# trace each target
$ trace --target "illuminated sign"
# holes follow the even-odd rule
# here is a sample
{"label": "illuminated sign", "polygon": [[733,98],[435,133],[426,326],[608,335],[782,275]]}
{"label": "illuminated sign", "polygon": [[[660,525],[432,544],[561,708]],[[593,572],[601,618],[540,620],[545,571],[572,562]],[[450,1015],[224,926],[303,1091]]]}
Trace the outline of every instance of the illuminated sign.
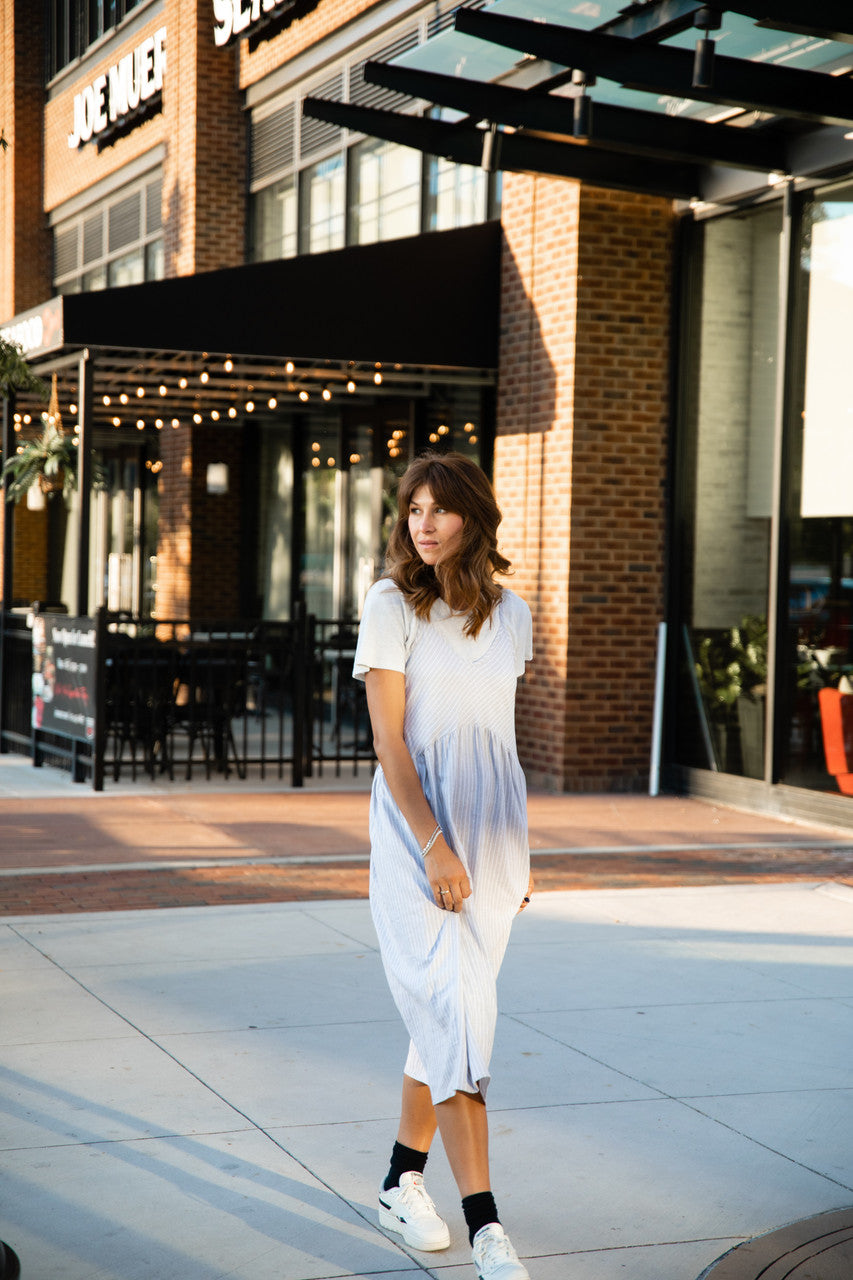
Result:
{"label": "illuminated sign", "polygon": [[63,331],[64,325],[62,297],[57,297],[35,308],[20,314],[0,329],[0,338],[19,347],[25,357],[32,357],[62,347],[64,339]]}
{"label": "illuminated sign", "polygon": [[164,25],[74,96],[73,131],[68,137],[68,147],[75,150],[95,138],[104,142],[120,130],[123,124],[140,121],[160,104],[164,77],[166,29]]}
{"label": "illuminated sign", "polygon": [[214,39],[217,46],[225,46],[230,42],[250,33],[252,27],[293,6],[295,0],[212,0],[214,15]]}

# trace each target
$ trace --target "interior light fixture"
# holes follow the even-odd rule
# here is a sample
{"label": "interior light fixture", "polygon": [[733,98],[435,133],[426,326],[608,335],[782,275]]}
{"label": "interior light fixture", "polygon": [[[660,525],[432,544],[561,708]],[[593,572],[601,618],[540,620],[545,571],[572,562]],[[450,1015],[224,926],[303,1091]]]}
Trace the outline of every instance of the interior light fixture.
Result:
{"label": "interior light fixture", "polygon": [[229,465],[224,462],[212,462],[207,465],[206,474],[206,483],[207,493],[213,495],[220,495],[227,494],[229,489]]}

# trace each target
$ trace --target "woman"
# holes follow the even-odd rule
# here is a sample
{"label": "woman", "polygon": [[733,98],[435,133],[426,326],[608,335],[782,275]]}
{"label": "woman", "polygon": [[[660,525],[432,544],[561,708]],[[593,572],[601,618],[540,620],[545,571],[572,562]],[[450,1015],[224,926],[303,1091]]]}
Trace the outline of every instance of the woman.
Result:
{"label": "woman", "polygon": [[525,785],[515,747],[514,708],[516,685],[531,655],[531,615],[525,602],[493,580],[511,567],[497,549],[497,529],[501,516],[486,475],[463,455],[426,453],[411,464],[398,485],[398,519],[390,537],[384,577],[367,593],[353,673],[364,679],[378,760],[371,801],[371,906],[389,986],[412,1039],[403,1077],[401,1121],[389,1171],[379,1194],[379,1221],[419,1250],[448,1248],[451,1234],[424,1188],[423,1171],[437,1125],[460,1193],[479,1280],[530,1280],[500,1224],[490,1184],[485,1099],[496,1019],[496,979],[513,918],[531,895]]}

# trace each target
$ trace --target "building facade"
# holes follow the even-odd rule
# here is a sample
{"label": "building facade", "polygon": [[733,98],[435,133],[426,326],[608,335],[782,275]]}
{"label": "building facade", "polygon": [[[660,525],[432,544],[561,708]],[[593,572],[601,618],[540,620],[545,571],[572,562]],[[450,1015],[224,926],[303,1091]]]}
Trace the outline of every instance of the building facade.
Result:
{"label": "building facade", "polygon": [[[513,162],[520,131],[503,133],[504,167],[464,130],[482,116],[375,82],[369,64],[438,65],[454,75],[453,5],[402,0],[195,0],[51,1],[44,6],[0,0],[3,36],[0,117],[10,147],[0,158],[0,326],[57,385],[63,421],[73,425],[91,364],[91,443],[106,478],[70,510],[15,508],[9,594],[14,601],[50,598],[177,617],[288,617],[298,600],[319,616],[355,619],[381,560],[396,476],[422,447],[460,448],[491,471],[504,517],[500,539],[536,621],[536,661],[519,694],[519,749],[531,782],[563,790],[626,790],[647,786],[654,739],[666,783],[748,804],[847,820],[838,773],[828,770],[820,688],[844,694],[848,653],[849,485],[828,486],[849,408],[837,345],[851,310],[847,201],[837,150],[805,178],[766,174],[691,201],[695,175],[642,151],[597,164],[595,147],[574,147],[566,170],[544,125],[538,151]],[[515,90],[560,87],[542,53],[487,77]],[[40,306],[62,296],[64,340],[55,347],[31,341]],[[834,40],[821,63],[803,34],[798,55],[850,84]],[[596,31],[621,8],[602,1],[576,21]],[[346,123],[309,114],[305,99],[344,104]],[[396,128],[452,139],[445,148],[396,141]],[[666,664],[658,661],[659,625],[667,622]],[[20,404],[18,439],[35,429]],[[566,21],[547,3],[530,16]]]}

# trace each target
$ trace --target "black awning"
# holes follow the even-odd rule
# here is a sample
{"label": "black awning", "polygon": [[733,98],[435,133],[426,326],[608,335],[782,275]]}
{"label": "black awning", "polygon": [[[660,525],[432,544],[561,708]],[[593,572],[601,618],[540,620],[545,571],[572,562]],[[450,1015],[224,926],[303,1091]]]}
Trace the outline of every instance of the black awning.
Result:
{"label": "black awning", "polygon": [[277,260],[105,291],[67,295],[63,300],[63,341],[65,346],[223,352],[290,359],[370,361],[441,367],[496,368],[498,360],[501,225],[492,223],[283,260]]}

